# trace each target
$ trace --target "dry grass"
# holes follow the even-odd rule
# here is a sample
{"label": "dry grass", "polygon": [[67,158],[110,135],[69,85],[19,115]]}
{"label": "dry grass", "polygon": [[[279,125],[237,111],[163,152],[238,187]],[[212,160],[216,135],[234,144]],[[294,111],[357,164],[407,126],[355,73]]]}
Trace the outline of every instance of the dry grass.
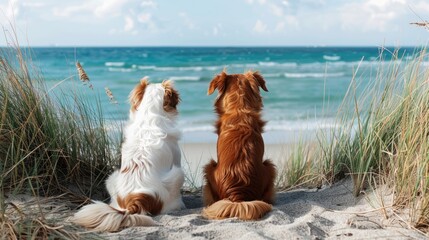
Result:
{"label": "dry grass", "polygon": [[[31,49],[21,49],[17,43],[0,50],[0,204],[0,217],[1,239],[43,239],[47,238],[60,239],[73,239],[77,237],[70,228],[65,228],[62,222],[45,216],[54,209],[47,209],[42,203],[36,204],[38,208],[34,208],[27,205],[18,205],[6,199],[5,194],[12,196],[16,194],[23,193],[35,196],[54,196],[65,193],[72,193],[79,196],[83,200],[98,194],[98,199],[105,194],[104,180],[119,161],[120,136],[110,133],[111,126],[107,127],[101,110],[99,98],[96,102],[90,102],[81,94],[84,90],[75,80],[75,76],[66,79],[48,90],[34,66],[28,65],[31,61]],[[80,65],[80,77],[91,87],[88,77]],[[120,133],[120,126],[114,126]]]}
{"label": "dry grass", "polygon": [[284,184],[287,186],[301,183],[309,176],[318,176],[314,173],[324,174],[320,179],[329,184],[350,174],[354,183],[354,195],[358,196],[370,187],[377,188],[380,184],[387,185],[393,191],[393,203],[390,207],[398,212],[407,213],[406,223],[423,231],[429,232],[429,68],[423,64],[429,59],[426,49],[414,52],[415,57],[407,62],[402,61],[397,51],[391,53],[391,59],[384,60],[381,53],[376,75],[363,90],[358,90],[361,86],[358,78],[359,68],[355,72],[349,90],[339,111],[337,119],[337,128],[328,133],[320,132],[319,137],[319,146],[310,151],[304,146],[300,145],[287,161]]}

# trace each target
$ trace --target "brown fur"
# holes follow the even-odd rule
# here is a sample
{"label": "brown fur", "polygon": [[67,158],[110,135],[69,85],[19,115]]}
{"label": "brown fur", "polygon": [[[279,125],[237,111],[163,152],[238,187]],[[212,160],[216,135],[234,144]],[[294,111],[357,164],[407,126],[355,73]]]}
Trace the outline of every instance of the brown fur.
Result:
{"label": "brown fur", "polygon": [[135,112],[143,99],[143,97],[145,90],[146,87],[149,83],[147,79],[148,78],[143,78],[142,80],[141,78],[140,84],[137,85],[132,91],[129,96],[129,100],[131,105],[131,111]]}
{"label": "brown fur", "polygon": [[180,97],[177,91],[174,89],[172,84],[170,80],[166,80],[168,81],[163,81],[163,83],[162,84],[165,90],[164,101],[164,110],[167,112],[173,112],[177,113],[176,105],[180,102]]}
{"label": "brown fur", "polygon": [[257,72],[250,72],[243,74],[228,75],[224,71],[213,79],[209,85],[208,94],[212,94],[216,89],[220,92],[215,104],[215,109],[218,115],[218,120],[216,124],[216,131],[218,135],[217,148],[218,163],[213,160],[204,167],[206,183],[203,189],[204,204],[208,207],[203,210],[203,215],[212,219],[235,217],[247,220],[261,218],[266,212],[270,211],[274,196],[274,180],[276,173],[275,166],[268,160],[263,161],[264,145],[262,134],[265,122],[261,120],[261,112],[263,105],[259,90],[259,87],[268,92],[263,77]]}
{"label": "brown fur", "polygon": [[118,196],[117,199],[118,205],[122,208],[127,210],[129,214],[144,214],[148,213],[152,215],[157,215],[161,212],[163,205],[162,201],[160,200],[158,196],[154,197],[150,195],[143,193],[134,193],[126,195],[124,198]]}

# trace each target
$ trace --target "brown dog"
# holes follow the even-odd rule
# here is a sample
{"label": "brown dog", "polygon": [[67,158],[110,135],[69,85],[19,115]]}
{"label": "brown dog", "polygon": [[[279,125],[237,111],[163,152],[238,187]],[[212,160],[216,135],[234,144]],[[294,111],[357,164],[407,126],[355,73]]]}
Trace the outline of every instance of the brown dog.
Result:
{"label": "brown dog", "polygon": [[272,204],[274,197],[274,181],[276,173],[275,166],[268,160],[263,161],[264,145],[262,134],[265,123],[261,118],[261,112],[263,105],[259,87],[268,92],[263,77],[257,72],[248,72],[244,74],[236,74],[228,75],[223,71],[211,81],[208,91],[209,96],[217,89],[219,94],[215,103],[215,109],[219,117],[215,127],[218,135],[217,148],[218,163],[213,160],[204,167],[206,183],[203,189],[204,203],[206,207],[203,211],[203,216],[210,219],[220,219],[234,217],[245,220],[259,219],[272,209]]}

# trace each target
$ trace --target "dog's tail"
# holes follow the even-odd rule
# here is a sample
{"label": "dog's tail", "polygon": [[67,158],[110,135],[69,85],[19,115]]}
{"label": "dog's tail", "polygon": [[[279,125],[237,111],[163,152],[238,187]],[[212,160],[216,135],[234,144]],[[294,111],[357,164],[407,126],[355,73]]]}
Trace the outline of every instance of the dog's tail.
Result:
{"label": "dog's tail", "polygon": [[137,226],[154,226],[158,224],[150,217],[142,214],[131,214],[127,211],[123,211],[116,209],[105,203],[99,201],[95,201],[94,203],[87,205],[83,207],[72,217],[71,222],[92,229],[96,231],[104,231],[113,232],[118,231],[124,227]]}
{"label": "dog's tail", "polygon": [[272,210],[272,205],[260,200],[249,201],[237,202],[233,202],[224,198],[223,200],[218,201],[207,207],[203,211],[203,216],[209,219],[222,219],[227,218],[236,217],[243,220],[255,220],[260,218],[264,216],[268,212]]}

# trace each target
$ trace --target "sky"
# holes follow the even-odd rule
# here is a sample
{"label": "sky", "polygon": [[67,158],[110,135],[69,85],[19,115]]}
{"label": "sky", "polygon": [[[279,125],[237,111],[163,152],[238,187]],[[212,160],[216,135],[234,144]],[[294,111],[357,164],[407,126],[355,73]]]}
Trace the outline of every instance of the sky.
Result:
{"label": "sky", "polygon": [[[393,46],[397,47],[406,46],[426,45],[429,38],[429,31],[410,24],[412,22],[421,22],[429,19],[429,0],[210,0],[70,0],[66,1],[50,0],[0,0],[0,23],[7,35],[13,33],[11,26],[15,29],[21,44],[26,43],[31,46],[202,46]],[[0,40],[0,45],[5,45],[6,41],[3,36]]]}

